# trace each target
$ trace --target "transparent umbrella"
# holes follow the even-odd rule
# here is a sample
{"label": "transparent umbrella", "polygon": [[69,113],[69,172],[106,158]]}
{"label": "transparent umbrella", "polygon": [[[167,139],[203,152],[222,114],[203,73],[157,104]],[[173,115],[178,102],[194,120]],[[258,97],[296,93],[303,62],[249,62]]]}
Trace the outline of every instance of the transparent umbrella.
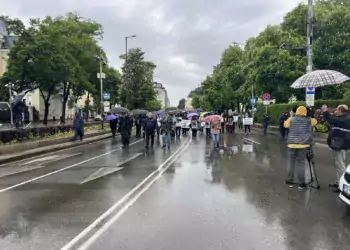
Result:
{"label": "transparent umbrella", "polygon": [[305,74],[296,80],[291,86],[293,88],[305,88],[307,87],[314,88],[331,85],[335,85],[343,83],[350,80],[350,78],[347,76],[339,72],[331,70],[316,70]]}

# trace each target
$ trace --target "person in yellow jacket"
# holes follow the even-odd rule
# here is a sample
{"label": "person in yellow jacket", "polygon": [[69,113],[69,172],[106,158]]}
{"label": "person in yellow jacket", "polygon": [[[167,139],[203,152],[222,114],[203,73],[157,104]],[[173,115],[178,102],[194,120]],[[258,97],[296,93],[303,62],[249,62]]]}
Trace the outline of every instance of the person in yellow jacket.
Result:
{"label": "person in yellow jacket", "polygon": [[[289,129],[288,140],[287,138],[289,161],[287,171],[287,175],[286,184],[292,188],[295,183],[299,183],[299,189],[303,189],[306,188],[305,177],[306,156],[308,150],[313,143],[313,126],[317,125],[317,120],[313,118],[307,116],[307,109],[303,106],[299,106],[297,109],[295,114],[284,122],[284,127]],[[297,172],[297,182],[294,178],[295,169]]]}

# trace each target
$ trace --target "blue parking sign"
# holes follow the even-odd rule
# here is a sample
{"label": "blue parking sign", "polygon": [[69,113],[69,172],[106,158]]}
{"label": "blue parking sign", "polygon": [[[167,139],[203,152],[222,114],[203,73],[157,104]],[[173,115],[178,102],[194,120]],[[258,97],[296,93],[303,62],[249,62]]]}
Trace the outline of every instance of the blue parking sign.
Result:
{"label": "blue parking sign", "polygon": [[256,105],[257,100],[255,99],[257,98],[250,98],[250,101],[251,105]]}

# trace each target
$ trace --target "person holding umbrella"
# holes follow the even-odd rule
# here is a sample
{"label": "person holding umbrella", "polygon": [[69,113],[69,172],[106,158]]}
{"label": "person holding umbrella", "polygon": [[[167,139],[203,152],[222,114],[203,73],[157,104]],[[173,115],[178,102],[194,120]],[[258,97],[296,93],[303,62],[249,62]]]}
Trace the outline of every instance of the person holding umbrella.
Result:
{"label": "person holding umbrella", "polygon": [[213,141],[213,146],[214,150],[218,149],[219,147],[220,136],[221,128],[221,121],[222,117],[219,115],[211,115],[204,118],[204,122],[206,122],[210,123],[211,127],[211,133]]}
{"label": "person holding umbrella", "polygon": [[194,112],[187,114],[187,118],[189,119],[191,118],[190,128],[192,129],[192,137],[195,138],[196,138],[198,129],[199,129],[198,114]]}
{"label": "person holding umbrella", "polygon": [[191,121],[192,137],[195,138],[197,137],[197,132],[199,128],[199,125],[198,116],[192,116]]}
{"label": "person holding umbrella", "polygon": [[118,120],[116,115],[114,114],[109,115],[106,119],[106,120],[110,122],[110,126],[113,138],[114,137],[115,137],[117,129]]}

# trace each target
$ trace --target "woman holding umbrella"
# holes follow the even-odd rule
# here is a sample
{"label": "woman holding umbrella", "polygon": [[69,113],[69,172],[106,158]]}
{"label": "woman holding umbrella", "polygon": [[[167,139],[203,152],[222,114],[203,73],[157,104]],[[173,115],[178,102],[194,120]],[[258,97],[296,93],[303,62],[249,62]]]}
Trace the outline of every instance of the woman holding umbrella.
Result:
{"label": "woman holding umbrella", "polygon": [[114,114],[109,115],[106,119],[106,120],[110,122],[110,126],[113,138],[114,137],[115,137],[117,129],[118,120],[116,115]]}
{"label": "woman holding umbrella", "polygon": [[212,115],[204,118],[205,123],[206,122],[209,122],[211,125],[211,133],[213,141],[213,147],[215,151],[218,147],[219,148],[220,135],[221,125],[221,121],[222,117],[219,115]]}
{"label": "woman holding umbrella", "polygon": [[191,124],[190,126],[192,130],[192,137],[195,138],[196,138],[198,129],[199,129],[199,125],[198,116],[200,116],[196,113],[189,113],[187,116],[187,118],[191,118]]}

